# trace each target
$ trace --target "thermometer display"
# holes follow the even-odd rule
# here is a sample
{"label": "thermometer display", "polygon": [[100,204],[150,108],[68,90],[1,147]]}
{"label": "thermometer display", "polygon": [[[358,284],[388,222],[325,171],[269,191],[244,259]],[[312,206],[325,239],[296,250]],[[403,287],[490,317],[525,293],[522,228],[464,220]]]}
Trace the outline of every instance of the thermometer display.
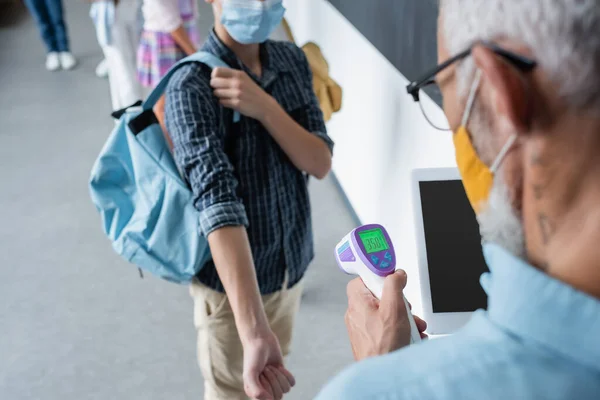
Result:
{"label": "thermometer display", "polygon": [[[378,224],[367,224],[354,229],[339,242],[335,249],[336,260],[341,270],[348,274],[359,275],[365,285],[373,294],[376,298],[381,299],[385,277],[395,272],[396,261],[393,243],[385,228]],[[421,340],[414,318],[408,318],[411,328],[411,342],[415,343]],[[407,315],[411,315],[410,307],[404,298]]]}
{"label": "thermometer display", "polygon": [[369,254],[389,249],[389,246],[387,242],[381,229],[379,227],[374,229],[366,230],[358,233],[358,237],[359,236],[365,248],[366,253]]}

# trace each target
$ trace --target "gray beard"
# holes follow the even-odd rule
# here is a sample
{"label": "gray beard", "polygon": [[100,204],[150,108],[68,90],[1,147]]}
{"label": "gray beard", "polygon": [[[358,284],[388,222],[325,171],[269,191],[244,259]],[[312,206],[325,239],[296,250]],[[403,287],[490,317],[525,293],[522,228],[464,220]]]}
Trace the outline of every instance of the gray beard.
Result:
{"label": "gray beard", "polygon": [[496,174],[487,205],[483,209],[477,217],[483,242],[495,243],[517,257],[524,259],[526,258],[526,251],[524,234],[521,220],[517,213],[512,206],[506,185],[504,184],[500,174]]}

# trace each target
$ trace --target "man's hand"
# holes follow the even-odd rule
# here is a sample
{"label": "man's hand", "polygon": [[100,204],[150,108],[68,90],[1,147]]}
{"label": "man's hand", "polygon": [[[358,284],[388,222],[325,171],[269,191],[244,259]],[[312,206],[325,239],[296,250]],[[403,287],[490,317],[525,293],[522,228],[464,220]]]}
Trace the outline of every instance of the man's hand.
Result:
{"label": "man's hand", "polygon": [[[386,354],[410,344],[410,326],[406,309],[403,297],[403,292],[407,279],[406,272],[399,270],[385,279],[381,302],[378,301],[366,287],[360,278],[353,279],[347,286],[348,301],[349,305],[345,318],[354,356],[357,361],[368,357]],[[414,317],[417,327],[423,338],[428,337],[424,333],[427,324],[418,317]]]}
{"label": "man's hand", "polygon": [[246,116],[262,121],[266,112],[267,105],[272,98],[243,71],[220,67],[213,70],[211,77],[211,86],[214,90],[214,94],[218,97],[222,106],[235,110]]}
{"label": "man's hand", "polygon": [[283,365],[283,359],[279,343],[275,335],[271,331],[263,337],[249,341],[244,344],[244,370],[243,374],[245,391],[248,396],[254,399],[265,400],[280,400],[286,392],[287,394],[295,384],[295,380],[293,376]]}

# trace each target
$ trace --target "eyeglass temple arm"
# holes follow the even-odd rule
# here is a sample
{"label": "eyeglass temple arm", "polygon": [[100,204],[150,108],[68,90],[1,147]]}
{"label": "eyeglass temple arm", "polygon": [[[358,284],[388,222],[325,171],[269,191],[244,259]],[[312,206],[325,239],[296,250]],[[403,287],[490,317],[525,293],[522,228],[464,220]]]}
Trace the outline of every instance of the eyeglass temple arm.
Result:
{"label": "eyeglass temple arm", "polygon": [[480,43],[491,50],[498,55],[502,57],[511,64],[523,72],[529,72],[537,66],[537,62],[525,56],[506,50],[492,42],[488,41],[481,41]]}
{"label": "eyeglass temple arm", "polygon": [[[440,72],[455,62],[467,56],[471,53],[473,46],[468,49],[458,54],[432,69],[426,73],[419,79],[411,83],[407,87],[407,91],[413,98],[415,102],[419,102],[419,90],[423,87],[435,82],[434,77]],[[482,41],[477,43],[484,45],[519,69],[524,72],[529,72],[537,66],[537,62],[524,56],[510,52],[489,41]]]}
{"label": "eyeglass temple arm", "polygon": [[411,83],[407,87],[407,92],[412,96],[414,101],[419,102],[419,90],[423,87],[427,85],[435,82],[435,76],[450,65],[459,60],[465,57],[470,54],[472,48],[470,48],[462,52],[447,60],[443,63],[437,66],[430,70],[426,73],[422,75],[422,77]]}

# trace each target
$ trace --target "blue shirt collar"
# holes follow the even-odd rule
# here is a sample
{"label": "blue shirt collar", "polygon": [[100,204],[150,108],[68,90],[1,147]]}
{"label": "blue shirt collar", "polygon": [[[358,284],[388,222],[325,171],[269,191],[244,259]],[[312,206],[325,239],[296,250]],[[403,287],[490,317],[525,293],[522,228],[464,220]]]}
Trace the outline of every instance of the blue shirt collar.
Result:
{"label": "blue shirt collar", "polygon": [[484,244],[483,249],[485,258],[491,272],[482,276],[482,285],[488,294],[488,312],[491,320],[525,340],[531,340],[552,349],[566,357],[600,371],[600,301],[546,274],[494,244]]}

